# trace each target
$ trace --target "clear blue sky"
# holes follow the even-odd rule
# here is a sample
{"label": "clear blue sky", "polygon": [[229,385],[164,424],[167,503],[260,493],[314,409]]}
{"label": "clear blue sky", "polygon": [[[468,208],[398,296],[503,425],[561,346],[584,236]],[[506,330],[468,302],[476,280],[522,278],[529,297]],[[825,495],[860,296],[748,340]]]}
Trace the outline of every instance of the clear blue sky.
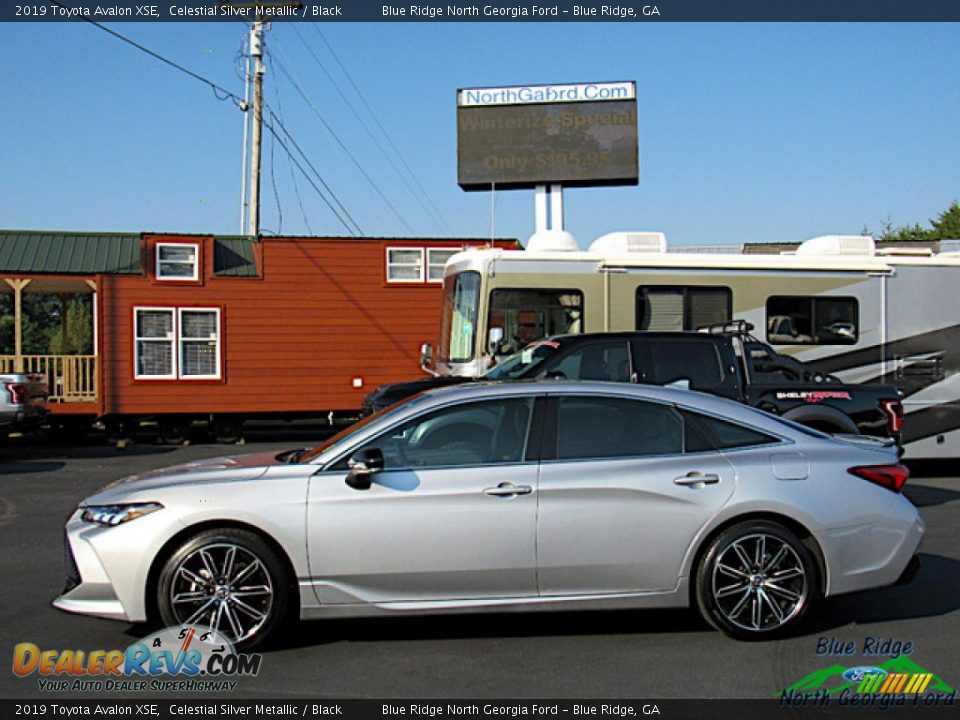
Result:
{"label": "clear blue sky", "polygon": [[[637,81],[641,152],[639,187],[566,190],[566,223],[583,247],[605,231],[664,230],[671,245],[799,240],[820,234],[858,232],[866,225],[926,223],[960,196],[960,25],[448,23],[394,24],[275,24],[267,39],[268,46],[398,212],[394,214],[349,160],[279,69],[266,77],[266,98],[366,235],[489,236],[490,193],[463,193],[456,184],[455,90],[460,87],[618,80]],[[219,102],[208,88],[91,26],[79,23],[0,25],[3,72],[1,226],[5,228],[238,233],[242,115],[230,102]],[[247,30],[239,23],[113,24],[118,31],[242,96],[235,60]],[[275,233],[281,230],[272,183],[280,196],[284,234],[308,234],[286,156],[278,145],[273,152],[267,138],[263,165],[262,226]],[[386,149],[390,149],[318,33],[322,31],[446,222],[443,229],[416,198],[418,190],[391,167],[300,39],[304,39]],[[526,239],[533,230],[533,192],[498,192],[496,235]],[[298,173],[298,191],[312,234],[345,234],[344,229]]]}

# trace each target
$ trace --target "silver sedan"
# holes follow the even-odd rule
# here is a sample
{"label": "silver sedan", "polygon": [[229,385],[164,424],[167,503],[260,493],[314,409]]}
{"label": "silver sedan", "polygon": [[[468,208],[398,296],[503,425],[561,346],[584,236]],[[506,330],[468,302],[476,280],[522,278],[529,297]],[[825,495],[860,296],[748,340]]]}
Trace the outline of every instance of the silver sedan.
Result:
{"label": "silver sedan", "polygon": [[916,509],[900,492],[907,475],[892,446],[868,437],[835,438],[719,398],[680,389],[556,381],[531,384],[476,384],[430,391],[374,414],[310,451],[251,455],[200,462],[122,479],[83,501],[67,524],[67,590],[53,602],[61,610],[137,622],[207,626],[247,649],[273,634],[288,619],[424,613],[696,606],[710,623],[735,638],[775,637],[793,630],[822,598],[891,584],[910,574],[925,529]]}

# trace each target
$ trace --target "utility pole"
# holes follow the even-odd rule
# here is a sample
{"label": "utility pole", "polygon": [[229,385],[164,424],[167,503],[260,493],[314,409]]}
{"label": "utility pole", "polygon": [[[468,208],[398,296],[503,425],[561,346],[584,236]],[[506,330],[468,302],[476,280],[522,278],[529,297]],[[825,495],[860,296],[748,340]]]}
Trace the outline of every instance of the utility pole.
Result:
{"label": "utility pole", "polygon": [[260,178],[262,134],[263,78],[265,70],[262,58],[263,52],[263,24],[259,8],[257,18],[250,31],[250,53],[254,60],[254,68],[253,81],[254,85],[253,102],[253,118],[251,148],[251,171],[248,234],[256,239],[259,235],[260,221]]}
{"label": "utility pole", "polygon": [[[220,6],[228,6],[238,9],[254,10],[255,18],[249,32],[249,54],[254,60],[253,83],[253,118],[251,134],[251,160],[250,164],[248,234],[254,238],[259,237],[260,227],[260,176],[262,144],[263,98],[263,77],[265,73],[265,67],[263,63],[264,37],[267,22],[266,17],[273,16],[282,8],[300,9],[303,5],[297,0],[283,0],[272,2],[266,0],[262,2],[222,2]],[[246,138],[244,138],[244,151],[246,151]]]}

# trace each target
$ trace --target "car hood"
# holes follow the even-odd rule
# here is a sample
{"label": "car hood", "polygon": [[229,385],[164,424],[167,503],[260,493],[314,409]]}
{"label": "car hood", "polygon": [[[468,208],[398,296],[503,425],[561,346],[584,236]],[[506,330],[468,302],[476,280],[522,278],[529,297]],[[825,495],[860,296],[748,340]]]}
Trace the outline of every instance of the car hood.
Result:
{"label": "car hood", "polygon": [[206,459],[124,477],[107,485],[85,501],[89,504],[97,502],[114,500],[119,496],[140,491],[193,483],[235,481],[254,479],[264,474],[269,466],[279,464],[283,461],[277,459],[280,454],[275,451],[270,451],[237,456],[229,456]]}
{"label": "car hood", "polygon": [[386,384],[379,386],[364,399],[364,404],[367,408],[378,409],[403,399],[431,389],[470,382],[475,378],[459,376],[437,376],[402,382]]}

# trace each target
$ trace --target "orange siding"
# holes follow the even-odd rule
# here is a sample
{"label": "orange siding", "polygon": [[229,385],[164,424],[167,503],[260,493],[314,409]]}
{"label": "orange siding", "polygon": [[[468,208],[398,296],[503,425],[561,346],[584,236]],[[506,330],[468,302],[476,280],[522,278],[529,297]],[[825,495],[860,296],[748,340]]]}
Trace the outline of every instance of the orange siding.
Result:
{"label": "orange siding", "polygon": [[[351,411],[359,408],[363,397],[379,384],[420,377],[419,348],[423,342],[437,343],[441,294],[439,283],[410,284],[385,282],[386,247],[459,247],[463,241],[339,240],[293,238],[263,238],[259,278],[214,277],[212,237],[145,236],[146,276],[103,276],[100,298],[102,397],[104,414],[306,412]],[[140,380],[134,378],[133,311],[138,306],[211,307],[221,310],[221,380]],[[197,282],[170,283],[154,280],[153,249],[155,242],[199,242],[205,271]],[[351,387],[355,376],[363,379],[362,388]]]}

